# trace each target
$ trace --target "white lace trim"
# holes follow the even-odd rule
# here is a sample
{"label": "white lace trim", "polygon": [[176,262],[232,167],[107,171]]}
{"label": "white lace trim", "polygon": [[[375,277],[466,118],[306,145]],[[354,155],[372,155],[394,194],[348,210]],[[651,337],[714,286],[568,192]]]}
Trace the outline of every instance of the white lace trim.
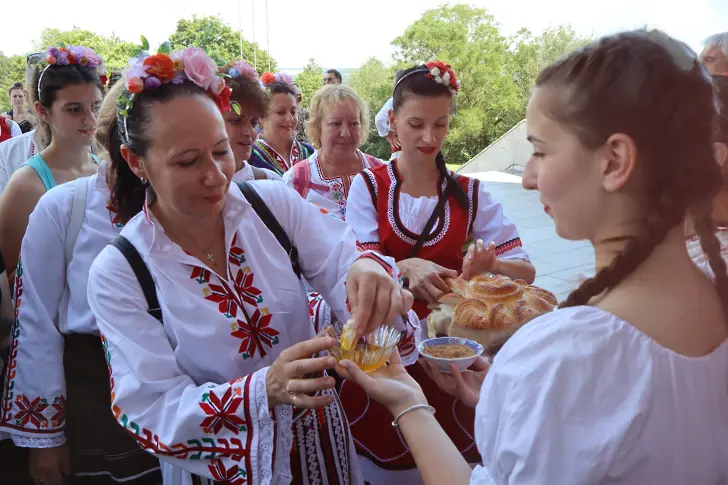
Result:
{"label": "white lace trim", "polygon": [[13,442],[17,447],[30,448],[53,448],[58,447],[66,443],[66,439],[65,436],[60,436],[48,438],[36,438],[16,435],[12,434],[11,438]]}
{"label": "white lace trim", "polygon": [[[285,420],[285,415],[280,408],[286,406],[276,406],[277,428],[269,409],[267,394],[266,379],[268,367],[253,373],[251,387],[254,391],[255,408],[251,410],[257,417],[258,470],[248,470],[248,473],[256,473],[261,485],[290,483],[292,476],[290,469],[290,452],[292,444],[291,419],[291,412],[289,408],[287,424]],[[288,437],[288,446],[282,450],[285,445],[286,433]],[[275,447],[276,453],[274,458],[273,451]],[[276,471],[275,478],[273,473],[274,467]]]}

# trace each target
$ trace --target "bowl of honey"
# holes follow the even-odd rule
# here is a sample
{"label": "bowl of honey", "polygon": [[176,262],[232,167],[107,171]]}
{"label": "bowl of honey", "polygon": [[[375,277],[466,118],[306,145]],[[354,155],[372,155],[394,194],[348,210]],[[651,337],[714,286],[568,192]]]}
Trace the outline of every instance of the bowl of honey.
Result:
{"label": "bowl of honey", "polygon": [[449,363],[454,363],[459,370],[463,371],[473,364],[477,357],[483,353],[483,346],[477,342],[468,339],[452,337],[440,337],[425,340],[419,343],[418,348],[419,353],[427,360],[436,364],[442,373],[453,373]]}
{"label": "bowl of honey", "polygon": [[353,320],[349,320],[345,326],[338,322],[322,331],[321,334],[335,338],[337,344],[329,350],[329,354],[338,362],[342,360],[352,360],[363,372],[371,372],[385,365],[401,339],[403,332],[389,325],[383,325],[379,327],[371,334],[357,338],[354,332]]}

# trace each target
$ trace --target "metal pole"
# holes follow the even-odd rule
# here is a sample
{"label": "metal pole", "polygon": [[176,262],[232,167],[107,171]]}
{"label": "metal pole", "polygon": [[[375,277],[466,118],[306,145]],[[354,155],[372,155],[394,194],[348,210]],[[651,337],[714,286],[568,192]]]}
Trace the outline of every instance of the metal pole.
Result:
{"label": "metal pole", "polygon": [[242,24],[242,0],[238,0],[239,14],[239,32],[240,54],[240,58],[242,61],[243,55],[243,34],[242,29],[243,31]]}
{"label": "metal pole", "polygon": [[252,14],[252,29],[254,49],[254,67],[257,71],[257,46],[255,30],[255,6],[254,4],[255,0],[251,0]]}
{"label": "metal pole", "polygon": [[269,40],[269,29],[268,6],[268,0],[265,0],[266,22],[267,51],[268,55],[268,70],[270,73],[271,69],[271,54]]}

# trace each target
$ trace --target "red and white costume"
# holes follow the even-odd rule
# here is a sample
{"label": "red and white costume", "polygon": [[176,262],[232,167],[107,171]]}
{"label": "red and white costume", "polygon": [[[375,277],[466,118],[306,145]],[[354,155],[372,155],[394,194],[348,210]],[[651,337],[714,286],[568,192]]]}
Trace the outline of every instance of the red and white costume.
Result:
{"label": "red and white costume", "polygon": [[[323,172],[319,159],[319,152],[316,152],[307,159],[297,163],[283,175],[283,181],[289,186],[293,188],[305,199],[319,207],[327,210],[341,219],[345,219],[347,198],[352,181],[356,174],[328,177]],[[378,167],[386,162],[357,150],[361,163],[361,170]]]}
{"label": "red and white costume", "polygon": [[[401,176],[397,169],[398,160],[393,160],[390,164],[365,171],[353,180],[348,199],[347,222],[352,226],[359,242],[366,248],[376,250],[399,261],[407,258],[437,204],[438,197],[413,197],[401,191]],[[529,260],[514,225],[503,213],[502,206],[489,194],[478,180],[460,176],[457,181],[468,196],[468,207],[462,208],[451,195],[444,207],[444,213],[416,256],[460,272],[463,260],[462,248],[469,236],[496,243],[498,258]],[[400,485],[422,483],[419,473],[401,435],[391,425],[391,417],[384,407],[372,401],[358,386],[345,382],[340,397],[351,426],[352,433],[360,458],[365,480],[373,484],[396,483]],[[436,417],[465,458],[471,463],[480,463],[480,456],[475,446],[473,426],[475,417],[474,410],[439,390],[419,365],[408,366],[408,371],[422,386],[430,404],[437,409]],[[429,312],[425,302],[417,301],[414,307],[420,318],[425,318]],[[446,187],[444,178],[440,191]]]}

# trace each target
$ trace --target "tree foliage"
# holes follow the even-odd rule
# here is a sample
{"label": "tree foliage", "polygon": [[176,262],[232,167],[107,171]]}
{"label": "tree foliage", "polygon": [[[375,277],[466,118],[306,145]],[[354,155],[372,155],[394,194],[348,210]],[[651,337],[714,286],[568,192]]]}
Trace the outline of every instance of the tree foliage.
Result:
{"label": "tree foliage", "polygon": [[448,163],[464,163],[474,156],[524,118],[530,89],[540,69],[557,58],[589,40],[578,36],[570,26],[553,27],[536,36],[524,28],[512,38],[505,36],[495,18],[485,9],[460,4],[442,6],[426,12],[393,41],[395,50],[394,60],[400,65],[410,66],[436,59],[442,60],[452,65],[462,82],[462,89],[456,99],[456,114],[453,118],[444,151]]}
{"label": "tree foliage", "polygon": [[374,122],[374,118],[383,105],[392,95],[393,83],[396,67],[385,66],[383,62],[375,58],[370,58],[356,71],[351,74],[349,84],[363,99],[370,106],[370,130],[368,142],[361,147],[363,151],[372,155],[386,160],[390,158],[391,151],[389,143],[383,138],[378,135]]}
{"label": "tree foliage", "polygon": [[[241,40],[240,33],[235,31],[218,16],[208,16],[202,17],[194,16],[190,19],[182,19],[178,21],[176,29],[169,39],[172,48],[176,50],[186,47],[198,47],[204,49],[212,58],[222,62],[241,59]],[[253,65],[257,62],[256,68],[260,74],[269,70],[269,61],[271,70],[275,71],[277,64],[270,56],[268,52],[262,49],[258,45],[243,38],[242,43],[242,59]]]}
{"label": "tree foliage", "polygon": [[308,63],[300,74],[296,77],[295,82],[301,90],[302,94],[302,104],[304,107],[308,107],[315,92],[322,87],[322,68],[316,63],[315,59],[310,58]]}
{"label": "tree foliage", "polygon": [[11,86],[17,82],[23,82],[25,85],[25,65],[26,61],[24,56],[19,55],[11,56],[6,56],[0,51],[0,112],[4,113],[11,108],[8,93]]}

